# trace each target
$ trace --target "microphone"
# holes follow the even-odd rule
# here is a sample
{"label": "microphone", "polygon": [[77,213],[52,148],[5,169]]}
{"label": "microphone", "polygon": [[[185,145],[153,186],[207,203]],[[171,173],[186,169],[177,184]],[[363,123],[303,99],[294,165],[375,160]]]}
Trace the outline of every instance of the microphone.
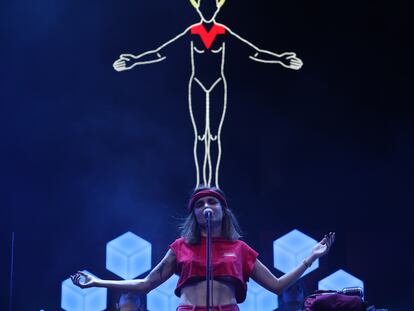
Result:
{"label": "microphone", "polygon": [[211,208],[207,208],[205,210],[204,208],[203,214],[205,218],[206,216],[206,218],[213,213],[213,210]]}
{"label": "microphone", "polygon": [[363,298],[364,294],[363,288],[361,287],[347,287],[345,288],[341,291],[338,292],[345,295],[354,296],[361,296],[359,297]]}

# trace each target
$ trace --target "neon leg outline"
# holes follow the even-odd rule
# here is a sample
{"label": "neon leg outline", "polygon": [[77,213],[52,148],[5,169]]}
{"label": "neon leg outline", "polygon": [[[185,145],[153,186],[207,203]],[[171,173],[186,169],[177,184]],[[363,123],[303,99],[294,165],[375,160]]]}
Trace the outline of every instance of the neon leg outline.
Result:
{"label": "neon leg outline", "polygon": [[[191,57],[192,73],[190,78],[188,91],[190,116],[195,134],[193,153],[196,169],[196,187],[200,186],[200,169],[197,154],[197,147],[198,141],[204,141],[204,148],[203,171],[202,170],[203,177],[202,179],[204,184],[210,187],[212,182],[214,171],[215,186],[219,189],[219,171],[222,153],[221,138],[221,133],[227,108],[227,82],[224,75],[225,55],[225,42],[220,50],[222,52],[221,69],[221,77],[217,79],[209,89],[206,88],[200,80],[195,77],[194,46],[193,42],[191,42]],[[210,115],[210,94],[220,81],[223,81],[224,92],[223,103],[223,110],[218,129],[216,137],[211,134]],[[192,108],[192,86],[194,80],[197,83],[205,93],[205,127],[203,136],[199,136]],[[211,156],[211,141],[217,141],[218,154],[215,169],[213,167]]]}
{"label": "neon leg outline", "polygon": [[192,92],[191,92],[194,79],[195,72],[194,67],[193,46],[193,42],[191,42],[190,49],[191,47],[191,52],[192,58],[191,56],[192,73],[190,77],[188,88],[188,94],[189,110],[190,116],[194,131],[194,139],[193,154],[195,163],[196,173],[196,188],[199,187],[200,183],[200,177],[198,160],[197,156],[197,152],[198,134],[196,125],[192,109]]}
{"label": "neon leg outline", "polygon": [[226,113],[227,107],[227,81],[224,74],[225,54],[225,42],[223,42],[222,53],[221,74],[223,83],[224,91],[223,106],[223,110],[218,130],[216,140],[217,138],[218,153],[216,165],[215,180],[216,187],[219,188],[219,170],[221,159],[222,152],[221,143],[221,134],[222,128]]}
{"label": "neon leg outline", "polygon": [[[199,141],[204,141],[205,151],[204,155],[203,168],[203,178],[204,184],[210,187],[212,179],[213,173],[212,163],[210,150],[211,142],[217,139],[217,137],[213,137],[211,133],[210,118],[210,94],[212,90],[216,87],[218,83],[222,81],[221,77],[216,80],[212,86],[208,90],[197,78],[193,78],[200,86],[205,93],[205,128],[203,136],[199,136],[197,137]],[[208,167],[208,174],[207,171],[207,165]],[[195,121],[193,125],[195,126]]]}

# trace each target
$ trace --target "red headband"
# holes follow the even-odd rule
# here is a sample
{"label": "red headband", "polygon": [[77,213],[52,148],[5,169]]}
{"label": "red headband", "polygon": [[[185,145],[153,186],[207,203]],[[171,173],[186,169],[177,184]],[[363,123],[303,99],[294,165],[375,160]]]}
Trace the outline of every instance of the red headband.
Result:
{"label": "red headband", "polygon": [[208,190],[203,190],[198,192],[194,195],[192,197],[188,205],[188,210],[191,211],[193,209],[195,202],[202,198],[207,196],[211,196],[217,198],[220,202],[224,208],[227,208],[227,203],[223,195],[216,191],[206,189]]}

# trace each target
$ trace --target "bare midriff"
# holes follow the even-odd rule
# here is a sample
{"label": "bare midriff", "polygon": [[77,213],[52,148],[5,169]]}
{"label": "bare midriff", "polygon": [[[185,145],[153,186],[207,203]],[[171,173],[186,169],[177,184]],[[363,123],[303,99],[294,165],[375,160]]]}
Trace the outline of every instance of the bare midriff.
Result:
{"label": "bare midriff", "polygon": [[[237,304],[235,296],[235,292],[234,279],[230,277],[218,277],[213,280],[213,299],[212,303],[214,306],[221,305],[233,304]],[[206,280],[195,280],[192,281],[181,289],[181,295],[180,304],[187,305],[206,306]]]}

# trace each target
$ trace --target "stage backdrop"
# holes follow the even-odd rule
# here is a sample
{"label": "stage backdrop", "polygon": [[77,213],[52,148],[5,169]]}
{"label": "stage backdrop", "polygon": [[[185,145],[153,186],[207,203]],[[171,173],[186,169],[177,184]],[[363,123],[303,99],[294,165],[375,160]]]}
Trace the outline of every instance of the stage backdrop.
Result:
{"label": "stage backdrop", "polygon": [[[186,201],[195,181],[193,153],[193,130],[188,113],[187,86],[191,67],[188,42],[180,42],[172,47],[165,61],[121,73],[114,71],[111,64],[123,53],[140,53],[157,47],[199,19],[189,1],[113,1],[14,1],[0,2],[0,125],[1,289],[0,310],[8,310],[12,232],[15,232],[13,310],[56,310],[60,309],[61,283],[77,270],[86,269],[103,278],[117,279],[105,266],[105,248],[107,242],[129,230],[152,243],[152,265],[156,264],[165,254],[167,247],[178,235],[177,227],[180,218],[186,215]],[[277,52],[295,51],[305,64],[299,72],[277,66],[252,62],[237,42],[229,42],[227,50],[228,109],[222,132],[223,153],[220,171],[220,186],[229,196],[229,204],[239,218],[247,242],[260,252],[260,258],[277,276],[281,273],[273,268],[272,241],[296,228],[318,240],[325,232],[336,231],[337,240],[330,254],[320,260],[320,268],[305,277],[309,292],[315,289],[318,281],[341,268],[363,280],[368,302],[397,311],[414,309],[413,229],[411,216],[414,166],[412,88],[412,74],[408,66],[412,56],[408,1],[228,1],[217,19],[262,48]]]}

